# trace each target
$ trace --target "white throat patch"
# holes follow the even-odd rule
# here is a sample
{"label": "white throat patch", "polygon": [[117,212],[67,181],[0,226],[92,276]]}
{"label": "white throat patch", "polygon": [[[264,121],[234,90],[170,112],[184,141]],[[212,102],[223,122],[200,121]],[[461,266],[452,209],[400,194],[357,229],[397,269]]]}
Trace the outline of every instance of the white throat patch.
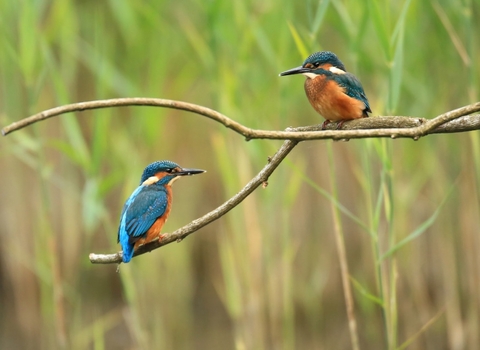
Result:
{"label": "white throat patch", "polygon": [[169,185],[171,186],[174,182],[180,178],[182,176],[177,176],[173,178],[173,180],[172,178],[168,184]]}
{"label": "white throat patch", "polygon": [[313,79],[319,75],[310,72],[306,72],[301,74],[305,75],[307,78],[312,79]]}
{"label": "white throat patch", "polygon": [[143,182],[142,185],[147,186],[151,185],[159,181],[159,178],[155,176],[151,176],[153,177],[150,177]]}
{"label": "white throat patch", "polygon": [[345,74],[346,72],[336,67],[333,66],[329,68],[329,71],[335,74]]}

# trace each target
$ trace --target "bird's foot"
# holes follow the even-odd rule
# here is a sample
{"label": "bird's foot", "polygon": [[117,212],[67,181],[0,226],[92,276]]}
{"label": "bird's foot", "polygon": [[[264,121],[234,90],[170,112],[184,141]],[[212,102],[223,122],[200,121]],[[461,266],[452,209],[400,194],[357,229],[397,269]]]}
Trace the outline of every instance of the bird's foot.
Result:
{"label": "bird's foot", "polygon": [[332,123],[331,122],[330,120],[326,120],[322,123],[321,128],[323,130],[325,130],[328,124]]}
{"label": "bird's foot", "polygon": [[336,130],[341,130],[346,120],[341,120],[337,122]]}

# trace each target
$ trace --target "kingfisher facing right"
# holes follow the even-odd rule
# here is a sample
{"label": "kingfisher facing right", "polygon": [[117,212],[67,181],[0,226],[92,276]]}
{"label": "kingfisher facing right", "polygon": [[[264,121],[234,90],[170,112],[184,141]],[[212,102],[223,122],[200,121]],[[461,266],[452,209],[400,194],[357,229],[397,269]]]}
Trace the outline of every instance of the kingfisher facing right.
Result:
{"label": "kingfisher facing right", "polygon": [[139,245],[147,243],[157,238],[162,239],[161,230],[169,215],[171,209],[172,195],[171,185],[180,177],[198,174],[206,171],[199,169],[190,169],[182,168],[177,164],[167,160],[153,162],[145,168],[141,177],[140,184],[127,200],[122,211],[118,232],[118,242],[122,245],[123,255],[122,259],[124,263],[128,263]]}
{"label": "kingfisher facing right", "polygon": [[304,87],[308,99],[313,108],[327,120],[322,125],[323,130],[329,122],[336,121],[339,130],[345,121],[366,117],[371,113],[370,105],[360,82],[353,74],[347,72],[345,66],[334,53],[327,51],[313,53],[300,66],[280,73],[280,76],[299,74],[303,74],[307,77]]}

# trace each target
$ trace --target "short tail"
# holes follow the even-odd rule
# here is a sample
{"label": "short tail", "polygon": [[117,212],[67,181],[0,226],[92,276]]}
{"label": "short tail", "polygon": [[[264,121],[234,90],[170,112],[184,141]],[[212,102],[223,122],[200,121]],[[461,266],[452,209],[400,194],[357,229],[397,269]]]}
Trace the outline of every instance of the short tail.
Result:
{"label": "short tail", "polygon": [[124,263],[127,263],[132,259],[134,251],[134,244],[129,243],[129,235],[124,232],[119,234],[119,240],[122,247],[123,252],[123,256],[122,259]]}
{"label": "short tail", "polygon": [[128,263],[132,259],[134,251],[134,246],[129,244],[125,245],[127,246],[122,246],[123,254],[122,259],[124,263]]}

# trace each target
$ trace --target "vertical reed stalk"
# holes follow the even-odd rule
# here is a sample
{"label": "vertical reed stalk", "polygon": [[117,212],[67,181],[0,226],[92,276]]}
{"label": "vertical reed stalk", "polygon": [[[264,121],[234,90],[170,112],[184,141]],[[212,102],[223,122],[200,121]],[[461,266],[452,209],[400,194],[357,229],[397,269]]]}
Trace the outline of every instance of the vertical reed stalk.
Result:
{"label": "vertical reed stalk", "polygon": [[[346,307],[350,336],[352,345],[352,349],[356,350],[360,349],[357,325],[355,314],[354,301],[350,281],[348,263],[345,246],[345,241],[340,216],[340,212],[337,205],[332,201],[330,201],[331,209],[333,217],[335,241],[337,249],[337,253],[340,265],[342,283]],[[328,143],[328,152],[330,168],[330,177],[331,191],[333,198],[338,198],[335,167],[335,162],[332,143]]]}

